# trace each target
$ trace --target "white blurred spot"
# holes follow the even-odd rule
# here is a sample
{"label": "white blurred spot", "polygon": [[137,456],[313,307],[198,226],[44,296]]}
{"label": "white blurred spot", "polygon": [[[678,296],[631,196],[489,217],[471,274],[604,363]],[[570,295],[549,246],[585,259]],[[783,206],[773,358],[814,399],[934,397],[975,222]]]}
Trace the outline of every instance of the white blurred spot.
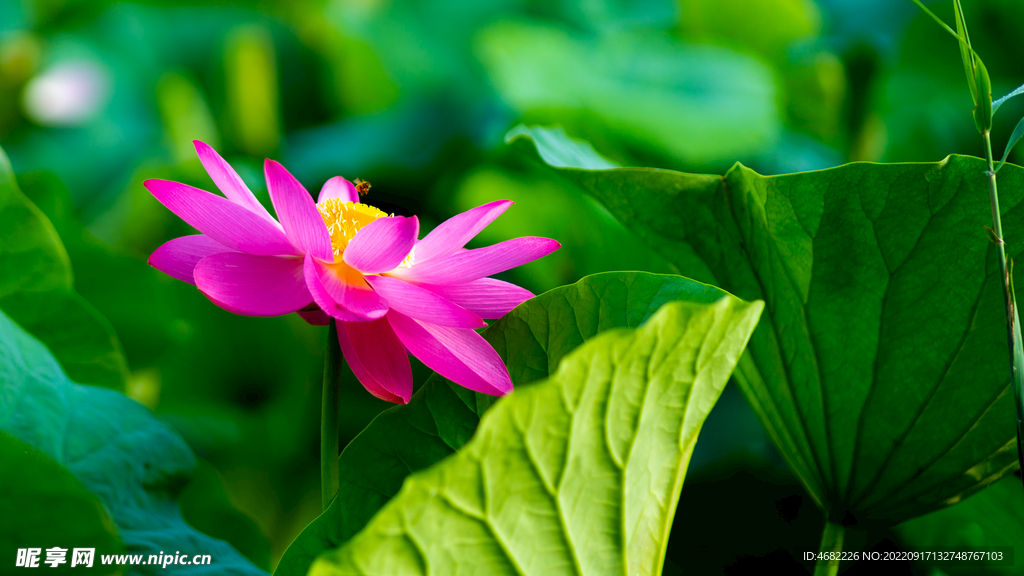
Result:
{"label": "white blurred spot", "polygon": [[87,61],[73,61],[56,64],[34,78],[26,85],[23,98],[23,106],[28,117],[36,123],[47,126],[73,126],[83,124],[96,115],[106,103],[110,93],[110,79],[105,70],[95,63]]}

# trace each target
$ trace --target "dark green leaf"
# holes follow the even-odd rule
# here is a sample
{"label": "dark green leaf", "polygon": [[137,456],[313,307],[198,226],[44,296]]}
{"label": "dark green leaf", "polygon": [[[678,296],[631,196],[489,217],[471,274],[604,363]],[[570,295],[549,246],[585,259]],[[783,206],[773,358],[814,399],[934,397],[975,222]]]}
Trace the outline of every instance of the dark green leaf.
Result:
{"label": "dark green leaf", "polygon": [[[480,416],[495,398],[474,393],[435,375],[412,398],[408,405],[395,407],[381,414],[345,448],[340,458],[341,489],[333,504],[299,535],[286,552],[274,574],[287,576],[305,574],[315,556],[341,545],[355,535],[385,503],[399,491],[406,476],[431,465],[463,446],[475,432]],[[482,333],[504,359],[517,388],[550,376],[564,355],[598,333],[613,328],[639,326],[664,303],[678,300],[710,304],[728,295],[719,289],[676,276],[629,272],[596,274],[528,300]]]}
{"label": "dark green leaf", "polygon": [[[219,573],[263,574],[227,544],[199,533],[184,522],[174,498],[187,482],[195,464],[195,457],[181,438],[143,406],[112,390],[75,384],[69,380],[46,348],[0,312],[0,430],[25,442],[63,466],[80,481],[86,490],[98,496],[112,518],[129,553],[146,555],[177,551],[187,554],[211,554]],[[173,565],[167,568],[168,573],[186,574],[208,572],[209,567]],[[114,551],[96,549],[97,556]]]}
{"label": "dark green leaf", "polygon": [[0,149],[0,308],[16,322],[45,344],[61,363],[67,373],[76,380],[123,390],[127,377],[127,365],[118,340],[108,321],[72,289],[72,275],[67,253],[52,223],[19,189],[5,155]]}
{"label": "dark green leaf", "polygon": [[1007,575],[1020,574],[1019,544],[1024,541],[1024,492],[1019,478],[1011,475],[987,489],[945,509],[922,516],[896,526],[894,530],[903,542],[911,546],[930,547],[950,547],[1016,546],[1015,566],[996,567],[966,566],[942,566],[943,571],[954,576]]}
{"label": "dark green leaf", "polygon": [[199,460],[191,479],[178,498],[182,516],[188,524],[207,535],[227,542],[262,570],[270,570],[270,544],[255,521],[232,504],[224,481],[216,469],[208,461]]}
{"label": "dark green leaf", "polygon": [[[747,300],[764,299],[768,308],[737,371],[736,378],[776,445],[818,504],[836,521],[895,523],[941,507],[987,486],[1016,467],[1015,410],[1009,381],[1004,312],[996,254],[982,227],[992,220],[986,190],[985,162],[976,158],[952,156],[937,164],[852,164],[822,171],[764,178],[739,164],[724,176],[699,176],[657,169],[558,170],[602,202],[611,212],[686,275],[718,285]],[[1003,223],[1008,238],[1024,236],[1024,170],[1008,165],[1001,175]],[[537,145],[552,146],[551,132],[537,127],[527,132],[549,134]],[[1010,256],[1020,256],[1022,244],[1010,242]],[[578,143],[562,138],[556,146],[574,148]]]}
{"label": "dark green leaf", "polygon": [[340,549],[321,557],[309,571],[316,575],[348,575],[463,574],[468,575],[659,574],[686,466],[702,423],[724,387],[763,308],[762,302],[746,303],[728,295],[715,303],[669,302],[637,330],[611,330],[587,342],[565,357],[549,379],[499,400],[483,418],[474,437],[453,456],[408,478],[400,491],[360,532]]}
{"label": "dark green leaf", "polygon": [[[8,567],[12,566],[19,548],[43,548],[37,566],[49,569],[49,565],[43,563],[46,559],[45,548],[59,547],[67,550],[66,563],[59,568],[69,569],[74,548],[91,548],[111,554],[124,552],[113,523],[99,498],[88,492],[68,470],[31,446],[5,433],[0,432],[0,499],[0,557]],[[92,570],[77,565],[72,573],[95,574],[119,574],[123,568],[111,566],[101,566],[97,555]]]}

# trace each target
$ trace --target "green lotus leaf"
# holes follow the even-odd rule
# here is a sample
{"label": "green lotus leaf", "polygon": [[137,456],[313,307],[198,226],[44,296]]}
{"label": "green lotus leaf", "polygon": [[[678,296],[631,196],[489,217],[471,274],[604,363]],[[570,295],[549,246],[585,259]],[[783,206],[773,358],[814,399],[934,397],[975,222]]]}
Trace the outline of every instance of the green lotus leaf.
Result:
{"label": "green lotus leaf", "polygon": [[[434,464],[462,447],[476,431],[481,416],[496,398],[474,393],[435,374],[413,396],[409,404],[385,411],[344,448],[339,460],[341,484],[339,494],[330,506],[293,541],[275,571],[276,576],[305,575],[314,559],[321,553],[339,547],[361,530],[386,502],[399,492],[407,475]],[[591,275],[571,285],[559,287],[525,302],[482,332],[505,361],[515,386],[522,387],[549,376],[558,366],[563,356],[591,337],[611,328],[636,328],[665,303],[678,300],[710,304],[728,296],[719,289],[677,276],[630,272],[616,272]]]}
{"label": "green lotus leaf", "polygon": [[[188,481],[197,460],[183,440],[142,405],[113,390],[77,384],[69,380],[48,350],[0,311],[0,432],[13,436],[69,471],[88,492],[96,495],[113,521],[129,555],[140,555],[142,565],[127,566],[127,574],[220,574],[253,575],[264,574],[227,544],[196,531],[183,520],[175,498]],[[149,556],[177,552],[192,556],[199,554],[213,557],[210,565],[170,565],[166,567],[148,564]],[[96,549],[97,563],[101,556],[118,550]]]}
{"label": "green lotus leaf", "polygon": [[[94,548],[112,554],[124,552],[114,524],[100,500],[84,488],[81,482],[65,468],[38,450],[6,433],[0,432],[0,495],[0,554],[8,566],[13,565],[19,550],[39,549],[36,567],[70,569],[75,548]],[[101,565],[99,558],[94,556],[92,570],[86,565],[74,566],[76,573],[113,575],[123,573],[123,568],[119,566]],[[45,550],[57,547],[65,551],[64,564],[52,566],[45,563],[47,556]]]}
{"label": "green lotus leaf", "polygon": [[127,365],[118,340],[109,322],[86,301],[73,290],[71,265],[58,233],[47,218],[19,189],[6,156],[0,148],[0,309],[46,345],[73,379],[123,390],[128,376]]}
{"label": "green lotus leaf", "polygon": [[727,295],[713,304],[669,302],[638,329],[610,329],[566,355],[550,378],[498,400],[482,419],[474,437],[454,455],[407,478],[401,490],[361,531],[340,549],[320,557],[310,570],[310,575],[389,575],[462,574],[466,575],[659,574],[686,467],[702,423],[724,387],[763,309],[763,302],[748,303]]}
{"label": "green lotus leaf", "polygon": [[[594,169],[594,161],[571,163],[572,158],[588,158],[594,151],[556,130],[520,127],[507,137],[531,139],[541,158],[608,208],[623,223],[689,277],[717,285],[747,300],[764,299],[767,311],[737,369],[736,379],[776,446],[831,521],[849,524],[893,524],[956,502],[989,485],[1018,467],[1004,312],[996,254],[983,226],[991,221],[983,160],[955,155],[937,163],[889,164],[854,163],[823,171],[766,177],[738,164],[724,176],[696,175],[649,168]],[[1024,236],[1024,170],[1008,164],[1000,173],[1002,216],[1007,239]],[[1009,243],[1010,257],[1020,256],[1022,243]]]}

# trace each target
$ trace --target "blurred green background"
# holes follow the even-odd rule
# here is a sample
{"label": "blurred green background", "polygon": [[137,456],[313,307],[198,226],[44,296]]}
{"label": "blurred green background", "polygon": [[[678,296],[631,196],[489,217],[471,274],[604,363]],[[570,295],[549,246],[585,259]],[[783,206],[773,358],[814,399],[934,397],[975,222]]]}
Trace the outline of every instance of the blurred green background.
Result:
{"label": "blurred green background", "polygon": [[[296,316],[270,319],[235,317],[210,304],[192,287],[149,269],[144,260],[160,243],[190,231],[141,187],[146,178],[166,178],[214,190],[192,149],[193,138],[210,143],[228,159],[264,203],[269,203],[262,177],[263,158],[277,158],[314,193],[330,176],[361,177],[374,185],[367,201],[389,212],[419,215],[425,230],[460,211],[499,198],[518,203],[477,238],[476,247],[527,234],[554,237],[564,244],[560,252],[504,276],[538,293],[606,269],[673,271],[581,192],[503,145],[503,135],[516,123],[558,124],[620,163],[720,174],[737,160],[766,174],[818,169],[853,161],[935,161],[950,153],[981,154],[957,45],[906,0],[479,0],[217,1],[0,0],[0,138],[25,192],[55,223],[71,256],[78,291],[112,321],[126,353],[131,373],[127,392],[179,431],[203,461],[181,500],[186,518],[203,531],[228,540],[260,566],[272,569],[291,540],[319,511],[319,394],[326,329],[308,326]],[[787,470],[735,387],[729,387],[705,426],[690,468],[669,551],[666,575],[699,561],[712,573],[745,573],[768,568],[806,570],[798,554],[817,548],[822,517]],[[969,0],[964,3],[973,43],[989,67],[997,97],[1024,82],[1024,4],[1016,0]],[[370,397],[347,371],[342,400],[342,445],[388,405]],[[1011,101],[996,118],[995,147],[1000,150],[1024,107]],[[864,547],[899,547],[899,536],[886,533],[851,536]],[[952,23],[951,1],[930,5]],[[430,371],[415,363],[418,383]]]}

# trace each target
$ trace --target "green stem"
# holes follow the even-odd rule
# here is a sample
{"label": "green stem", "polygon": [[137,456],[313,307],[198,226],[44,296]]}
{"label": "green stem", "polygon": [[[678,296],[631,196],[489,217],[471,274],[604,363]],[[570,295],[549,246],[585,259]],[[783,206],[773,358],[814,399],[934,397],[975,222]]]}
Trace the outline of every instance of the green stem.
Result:
{"label": "green stem", "polygon": [[[826,521],[819,549],[819,558],[815,567],[814,576],[835,576],[838,572],[840,563],[838,558],[842,551],[845,528],[843,525],[830,521]],[[827,559],[829,554],[833,555],[836,558],[832,560]],[[823,553],[826,557],[822,557]]]}
{"label": "green stem", "polygon": [[327,509],[339,490],[339,470],[338,466],[339,446],[339,408],[341,352],[335,319],[330,322],[324,368],[323,379],[321,428],[321,477],[323,510]]}
{"label": "green stem", "polygon": [[1001,223],[996,175],[989,131],[982,131],[988,169],[986,174],[989,183],[990,199],[993,218],[993,228],[1002,278],[1002,287],[1003,291],[1010,360],[1010,372],[1015,400],[1017,415],[1018,456],[1020,464],[1024,468],[1024,453],[1022,449],[1021,442],[1024,437],[1024,388],[1017,360],[1024,355],[1020,353],[1020,332],[1013,293],[1011,273],[1007,261]]}

